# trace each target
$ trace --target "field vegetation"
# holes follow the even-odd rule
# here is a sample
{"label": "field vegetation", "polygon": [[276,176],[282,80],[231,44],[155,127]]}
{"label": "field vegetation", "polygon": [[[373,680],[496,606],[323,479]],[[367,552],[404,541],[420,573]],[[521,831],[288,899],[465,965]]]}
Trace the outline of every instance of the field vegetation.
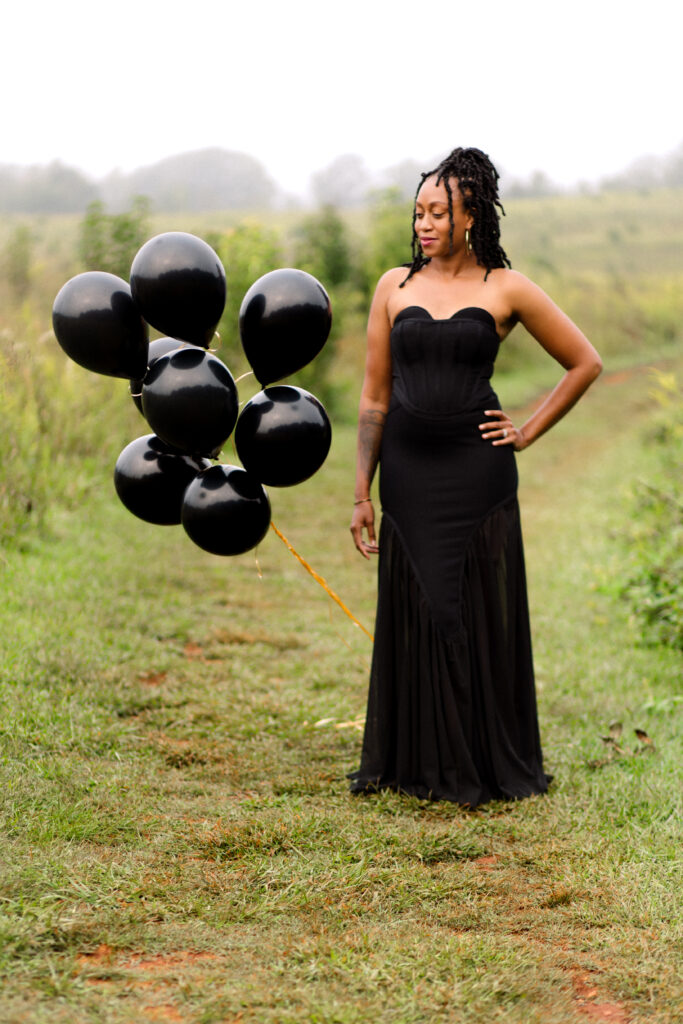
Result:
{"label": "field vegetation", "polygon": [[[228,560],[204,554],[176,527],[150,527],[117,503],[110,477],[123,445],[148,430],[120,381],[91,375],[63,357],[50,330],[50,308],[60,284],[82,269],[83,217],[10,218],[0,229],[0,395],[5,441],[0,467],[0,702],[0,815],[0,1019],[11,1024],[154,1021],[331,1024],[450,1022],[675,1024],[680,1018],[680,819],[681,540],[683,225],[679,190],[510,201],[503,240],[515,266],[537,279],[583,327],[604,356],[606,372],[572,414],[519,459],[542,736],[553,784],[547,797],[469,811],[400,797],[350,798],[345,777],[358,760],[371,644],[271,532],[256,552]],[[148,232],[191,229],[220,251],[232,290],[219,347],[236,377],[247,369],[234,330],[241,295],[256,277],[278,265],[303,265],[330,287],[338,326],[324,359],[300,378],[333,409],[333,447],[323,470],[300,487],[271,492],[274,522],[366,627],[372,628],[375,572],[358,558],[348,537],[354,444],[353,417],[363,365],[363,317],[375,275],[407,251],[406,206],[383,194],[370,214],[159,216],[149,212]],[[518,329],[505,344],[496,383],[505,405],[524,411],[557,376],[554,364]]]}

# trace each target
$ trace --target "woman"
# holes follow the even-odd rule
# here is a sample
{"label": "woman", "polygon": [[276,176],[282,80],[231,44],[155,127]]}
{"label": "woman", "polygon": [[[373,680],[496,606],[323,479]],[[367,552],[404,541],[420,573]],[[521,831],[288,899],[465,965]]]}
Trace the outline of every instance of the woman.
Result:
{"label": "woman", "polygon": [[[530,446],[571,408],[601,371],[600,357],[582,333],[539,287],[512,269],[499,241],[497,171],[481,150],[458,148],[422,179],[414,204],[413,263],[386,272],[378,283],[369,316],[366,371],[360,400],[356,489],[351,530],[357,549],[366,558],[379,552],[379,594],[367,716],[360,769],[350,776],[354,793],[388,788],[431,799],[447,799],[473,808],[492,799],[520,798],[547,791],[537,720],[514,452]],[[499,344],[519,321],[566,371],[556,387],[525,423],[517,427],[503,410],[489,382]],[[370,490],[378,461],[383,518],[379,546]]]}

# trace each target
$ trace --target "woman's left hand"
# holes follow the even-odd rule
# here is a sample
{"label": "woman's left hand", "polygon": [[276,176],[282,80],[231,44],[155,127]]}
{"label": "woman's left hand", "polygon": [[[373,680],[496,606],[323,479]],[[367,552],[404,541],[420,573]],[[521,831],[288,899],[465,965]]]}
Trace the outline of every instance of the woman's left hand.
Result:
{"label": "woman's left hand", "polygon": [[492,419],[487,422],[478,425],[484,440],[490,440],[494,446],[501,446],[505,445],[512,446],[515,451],[520,451],[527,446],[527,442],[521,429],[516,428],[506,413],[502,410],[485,410],[484,414]]}

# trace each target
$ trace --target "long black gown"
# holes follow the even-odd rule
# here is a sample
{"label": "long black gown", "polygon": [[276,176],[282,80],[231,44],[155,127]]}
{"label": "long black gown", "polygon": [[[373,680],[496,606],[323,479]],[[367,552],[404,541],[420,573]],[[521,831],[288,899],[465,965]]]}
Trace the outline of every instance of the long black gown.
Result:
{"label": "long black gown", "polygon": [[473,808],[492,799],[515,799],[546,791],[537,717],[523,551],[517,495],[517,472],[513,448],[484,441],[478,428],[486,409],[501,408],[490,382],[500,341],[492,315],[478,307],[463,308],[447,320],[436,320],[420,306],[411,306],[398,313],[391,333],[392,397],[384,427],[380,457],[380,498],[383,512],[380,535],[378,607],[366,722],[360,770],[351,774],[353,793],[389,788],[428,799],[447,799]]}

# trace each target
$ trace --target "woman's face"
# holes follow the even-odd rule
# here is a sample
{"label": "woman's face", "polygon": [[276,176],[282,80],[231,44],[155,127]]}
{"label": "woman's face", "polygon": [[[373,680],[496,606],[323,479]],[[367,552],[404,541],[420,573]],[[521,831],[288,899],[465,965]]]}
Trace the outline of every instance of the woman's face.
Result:
{"label": "woman's face", "polygon": [[414,222],[415,230],[424,255],[430,257],[451,255],[465,246],[465,230],[472,227],[473,217],[465,211],[457,179],[453,178],[449,180],[452,196],[453,235],[451,248],[450,235],[450,223],[448,207],[448,196],[444,182],[436,183],[436,177],[432,176],[424,181],[418,193],[415,205]]}

